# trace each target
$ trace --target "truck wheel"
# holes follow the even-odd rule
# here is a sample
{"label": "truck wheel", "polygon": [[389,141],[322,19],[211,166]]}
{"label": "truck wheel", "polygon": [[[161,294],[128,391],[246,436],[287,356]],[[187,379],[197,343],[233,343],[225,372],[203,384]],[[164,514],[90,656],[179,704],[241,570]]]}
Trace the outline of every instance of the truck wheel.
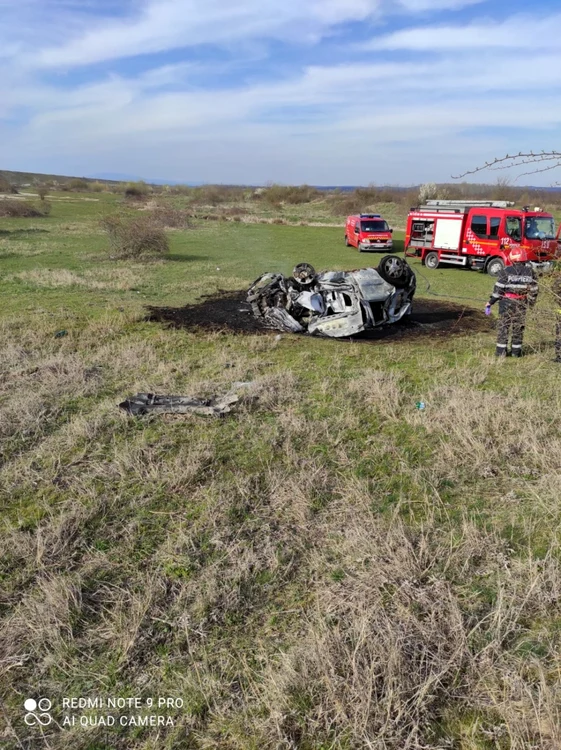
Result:
{"label": "truck wheel", "polygon": [[350,245],[350,241],[349,243],[348,237],[349,236],[345,235],[345,246],[349,247]]}
{"label": "truck wheel", "polygon": [[405,260],[394,255],[387,255],[381,259],[376,270],[381,277],[388,283],[399,288],[405,287],[409,285],[413,274],[412,270]]}
{"label": "truck wheel", "polygon": [[504,261],[499,257],[492,257],[487,263],[485,270],[490,275],[494,277],[498,276],[499,274],[505,267]]}
{"label": "truck wheel", "polygon": [[432,270],[436,269],[438,267],[439,263],[438,253],[434,252],[429,252],[425,257],[424,262],[425,266]]}

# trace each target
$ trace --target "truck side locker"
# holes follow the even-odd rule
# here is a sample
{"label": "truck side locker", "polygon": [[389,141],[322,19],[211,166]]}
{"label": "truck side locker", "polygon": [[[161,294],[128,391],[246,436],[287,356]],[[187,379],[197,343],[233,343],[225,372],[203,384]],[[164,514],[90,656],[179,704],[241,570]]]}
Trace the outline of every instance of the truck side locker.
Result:
{"label": "truck side locker", "polygon": [[458,250],[461,244],[462,222],[455,219],[446,219],[442,217],[437,220],[434,241],[435,248],[443,249]]}

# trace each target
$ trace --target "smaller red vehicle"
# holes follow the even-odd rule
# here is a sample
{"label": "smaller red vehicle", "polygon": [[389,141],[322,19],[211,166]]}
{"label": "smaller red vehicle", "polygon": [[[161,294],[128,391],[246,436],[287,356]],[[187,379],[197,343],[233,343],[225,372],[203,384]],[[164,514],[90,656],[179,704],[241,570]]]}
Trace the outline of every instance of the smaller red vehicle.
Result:
{"label": "smaller red vehicle", "polygon": [[393,231],[380,214],[366,214],[352,215],[347,218],[345,228],[345,245],[357,248],[359,252],[383,250],[387,252],[393,250],[393,242],[392,235]]}

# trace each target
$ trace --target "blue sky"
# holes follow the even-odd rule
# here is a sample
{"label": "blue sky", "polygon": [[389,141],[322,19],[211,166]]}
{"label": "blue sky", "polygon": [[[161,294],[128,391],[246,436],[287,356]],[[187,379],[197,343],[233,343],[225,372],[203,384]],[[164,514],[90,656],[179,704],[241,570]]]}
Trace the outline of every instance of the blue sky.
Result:
{"label": "blue sky", "polygon": [[[558,40],[561,10],[555,0],[535,0],[531,5],[515,0],[93,0],[0,0],[0,168],[38,172],[85,175],[110,172],[181,181],[236,183],[386,184],[403,185],[445,180],[496,156],[528,149],[561,150],[561,46]],[[546,172],[519,181],[546,186],[561,176]],[[474,179],[492,182],[506,173],[486,172]]]}

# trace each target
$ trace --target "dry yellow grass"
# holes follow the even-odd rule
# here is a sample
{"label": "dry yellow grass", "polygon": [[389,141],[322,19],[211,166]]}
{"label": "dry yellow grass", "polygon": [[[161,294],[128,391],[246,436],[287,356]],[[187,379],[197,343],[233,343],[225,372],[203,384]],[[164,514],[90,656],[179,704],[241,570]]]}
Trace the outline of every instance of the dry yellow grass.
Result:
{"label": "dry yellow grass", "polygon": [[37,269],[21,272],[7,276],[6,281],[17,279],[41,287],[47,287],[52,288],[78,286],[97,290],[108,289],[116,291],[123,291],[133,289],[143,281],[140,269],[134,271],[129,268],[122,268],[117,273],[104,269],[93,271],[85,271],[80,274],[66,269],[51,270],[47,269]]}

